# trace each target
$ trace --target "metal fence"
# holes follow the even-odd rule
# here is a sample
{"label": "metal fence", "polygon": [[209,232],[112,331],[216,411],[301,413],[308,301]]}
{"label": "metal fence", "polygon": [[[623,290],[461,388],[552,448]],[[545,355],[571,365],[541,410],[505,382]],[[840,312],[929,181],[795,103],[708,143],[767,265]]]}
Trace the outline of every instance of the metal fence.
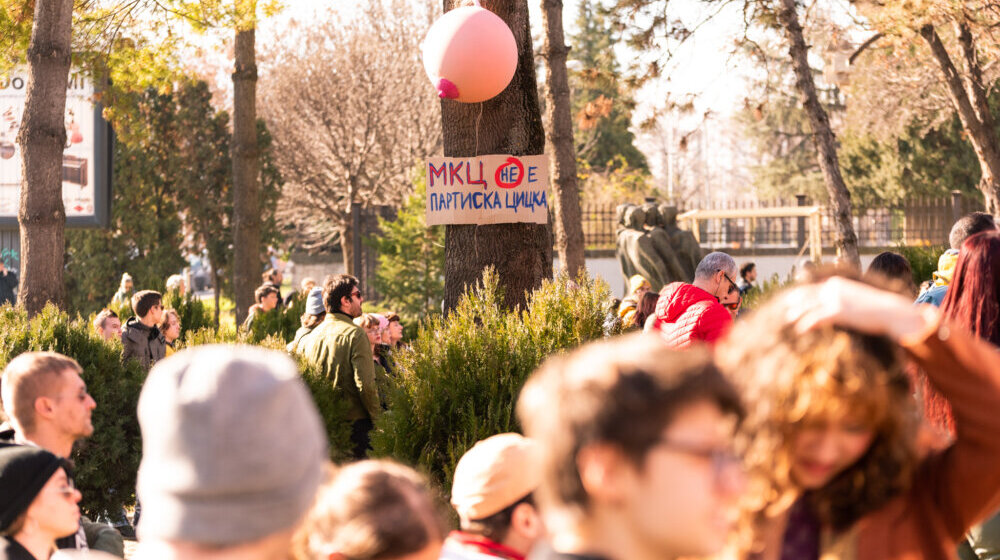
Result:
{"label": "metal fence", "polygon": [[[917,197],[905,200],[902,204],[880,208],[856,209],[853,224],[861,247],[888,247],[900,244],[914,246],[947,244],[951,226],[960,217],[970,212],[983,210],[982,200],[956,192],[946,197]],[[737,217],[702,220],[698,222],[700,240],[704,248],[733,249],[801,249],[809,238],[807,218],[794,217],[772,218]],[[615,204],[602,205],[585,205],[582,209],[582,222],[586,249],[591,250],[615,249],[617,224],[615,217]],[[707,210],[747,210],[812,205],[804,196],[789,200],[743,201],[718,201],[701,209]],[[833,247],[837,229],[831,210],[826,206],[821,219],[821,239],[824,247]],[[680,211],[692,210],[681,206]]]}

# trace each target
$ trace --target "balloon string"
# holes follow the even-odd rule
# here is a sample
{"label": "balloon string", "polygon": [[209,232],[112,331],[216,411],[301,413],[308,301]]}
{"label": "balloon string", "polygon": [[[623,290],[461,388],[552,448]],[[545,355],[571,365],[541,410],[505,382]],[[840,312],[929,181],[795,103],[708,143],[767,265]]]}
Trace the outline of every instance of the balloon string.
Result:
{"label": "balloon string", "polygon": [[[480,124],[483,112],[484,102],[479,102],[480,109],[476,120],[475,131],[475,148],[474,155],[479,157],[479,134]],[[474,225],[474,246],[476,257],[477,263],[479,259],[478,244],[478,230],[479,224]],[[478,5],[480,1],[476,0],[476,4]]]}
{"label": "balloon string", "polygon": [[478,148],[479,144],[479,132],[481,119],[483,112],[483,102],[479,102],[480,110],[476,120],[475,131],[475,147],[474,156],[480,156]]}

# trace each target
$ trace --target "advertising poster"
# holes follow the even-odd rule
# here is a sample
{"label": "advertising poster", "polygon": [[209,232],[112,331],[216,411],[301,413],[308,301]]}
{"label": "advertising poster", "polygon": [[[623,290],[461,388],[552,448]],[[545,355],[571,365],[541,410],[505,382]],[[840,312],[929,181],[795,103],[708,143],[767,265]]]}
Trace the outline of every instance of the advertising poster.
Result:
{"label": "advertising poster", "polygon": [[[62,192],[67,220],[70,225],[97,225],[103,221],[110,189],[109,127],[101,116],[100,106],[95,103],[93,85],[82,73],[72,72],[68,83],[65,122],[67,135],[62,164]],[[26,95],[27,76],[25,72],[14,71],[9,75],[0,77],[0,221],[9,225],[12,217],[16,225],[22,176],[21,148],[17,143]]]}

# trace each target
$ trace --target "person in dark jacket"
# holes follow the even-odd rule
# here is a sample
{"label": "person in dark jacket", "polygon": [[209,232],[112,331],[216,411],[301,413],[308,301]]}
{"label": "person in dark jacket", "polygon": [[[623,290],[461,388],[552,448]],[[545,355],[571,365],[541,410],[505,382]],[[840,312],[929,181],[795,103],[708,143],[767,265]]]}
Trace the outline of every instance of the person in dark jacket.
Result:
{"label": "person in dark jacket", "polygon": [[[0,426],[0,443],[22,444],[39,447],[64,458],[69,458],[75,442],[93,434],[91,415],[97,404],[87,392],[86,384],[81,377],[82,369],[72,358],[53,352],[25,352],[13,359],[3,371],[0,389],[3,409],[9,418],[9,425]],[[83,519],[78,533],[59,539],[56,543],[60,549],[96,549],[121,557],[123,553],[122,534],[105,524]]]}
{"label": "person in dark jacket", "polygon": [[0,259],[0,304],[9,303],[13,305],[16,301],[14,291],[18,286],[18,280],[16,274],[12,271],[6,268],[6,265],[2,259]]}
{"label": "person in dark jacket", "polygon": [[0,560],[48,560],[56,550],[56,539],[76,533],[81,518],[78,504],[82,495],[73,486],[69,477],[70,465],[67,460],[38,447],[22,445],[0,444],[0,513]]}
{"label": "person in dark jacket", "polygon": [[140,361],[144,368],[148,370],[154,363],[166,356],[166,342],[165,338],[157,326],[161,322],[163,314],[162,295],[158,292],[150,290],[143,290],[133,295],[131,302],[135,315],[127,320],[122,333],[123,353],[123,360],[134,358]]}

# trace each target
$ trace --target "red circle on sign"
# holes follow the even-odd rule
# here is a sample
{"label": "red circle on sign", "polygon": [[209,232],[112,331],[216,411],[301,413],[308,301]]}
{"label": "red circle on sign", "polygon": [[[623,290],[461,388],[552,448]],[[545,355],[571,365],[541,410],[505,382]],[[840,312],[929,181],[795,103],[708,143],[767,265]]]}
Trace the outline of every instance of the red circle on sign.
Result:
{"label": "red circle on sign", "polygon": [[[510,156],[505,163],[497,168],[494,179],[496,184],[501,188],[509,189],[517,187],[523,181],[524,173],[524,168],[519,159]],[[518,170],[517,179],[514,181],[506,181],[502,180],[502,171],[513,164]]]}

